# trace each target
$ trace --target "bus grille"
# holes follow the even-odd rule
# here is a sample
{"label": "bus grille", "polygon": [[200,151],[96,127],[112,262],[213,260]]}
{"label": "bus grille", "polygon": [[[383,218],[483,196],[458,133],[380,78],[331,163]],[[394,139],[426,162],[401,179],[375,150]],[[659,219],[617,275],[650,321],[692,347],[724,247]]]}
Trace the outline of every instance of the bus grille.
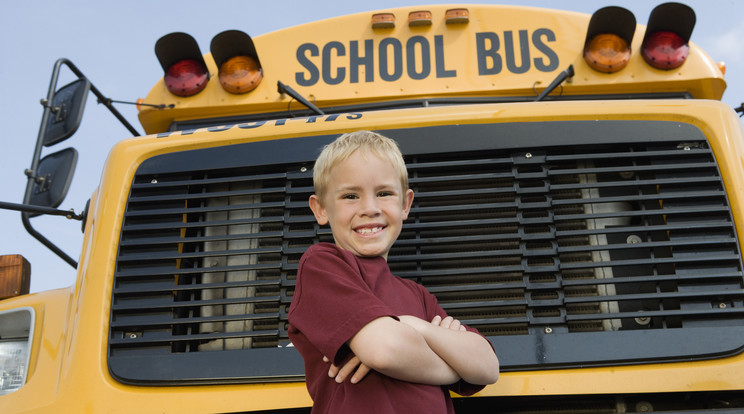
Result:
{"label": "bus grille", "polygon": [[[626,142],[576,146],[550,146],[405,154],[415,198],[412,211],[388,259],[393,273],[426,285],[449,314],[476,328],[493,342],[505,370],[554,368],[710,357],[736,352],[743,344],[719,338],[716,333],[742,329],[742,266],[731,211],[714,157],[706,141]],[[125,382],[238,381],[296,380],[302,376],[302,366],[287,337],[287,317],[300,256],[310,244],[333,240],[327,227],[318,227],[306,202],[312,191],[312,157],[318,151],[308,151],[308,160],[216,169],[183,164],[188,171],[137,172],[124,216],[113,290],[108,359],[114,376]],[[234,368],[240,357],[253,368]]]}

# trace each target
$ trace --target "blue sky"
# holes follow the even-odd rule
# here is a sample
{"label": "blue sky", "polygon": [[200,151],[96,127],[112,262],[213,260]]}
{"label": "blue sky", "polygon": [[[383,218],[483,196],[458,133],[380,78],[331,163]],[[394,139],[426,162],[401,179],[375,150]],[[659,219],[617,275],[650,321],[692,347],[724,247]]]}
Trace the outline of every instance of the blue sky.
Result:
{"label": "blue sky", "polygon": [[[37,1],[4,3],[0,17],[0,117],[2,124],[0,135],[0,201],[20,203],[26,186],[23,170],[30,166],[42,111],[39,100],[46,95],[53,64],[60,57],[70,58],[104,95],[118,100],[133,101],[144,96],[163,74],[154,54],[154,43],[162,35],[175,31],[187,32],[196,38],[202,50],[209,50],[209,42],[214,35],[228,29],[240,29],[253,36],[295,25],[340,15],[400,6],[451,3],[433,0],[356,2],[352,1],[251,1],[223,0],[212,2],[185,0],[176,2],[132,0],[123,2],[68,0]],[[744,101],[744,9],[744,2],[732,0],[683,1],[695,10],[698,20],[691,39],[716,61],[726,61],[728,88],[723,98],[728,105],[737,106]],[[98,184],[105,158],[113,143],[131,136],[90,94],[82,125],[75,136],[59,147],[74,146],[79,152],[79,160],[69,195],[59,208],[81,210]],[[0,254],[23,254],[32,264],[31,292],[68,286],[75,283],[76,271],[30,236],[22,226],[19,212],[0,210]],[[513,0],[502,3],[562,9],[590,13],[606,5],[620,5],[632,11],[640,24],[645,24],[651,9],[662,1],[639,0],[625,1],[586,0],[560,1],[540,0],[520,1]],[[34,226],[74,258],[78,259],[82,238],[79,222],[57,217],[40,217],[33,220]],[[142,133],[133,107],[118,104],[117,108]],[[471,0],[466,3],[497,3],[493,1]],[[73,79],[69,76],[60,80],[61,86]]]}

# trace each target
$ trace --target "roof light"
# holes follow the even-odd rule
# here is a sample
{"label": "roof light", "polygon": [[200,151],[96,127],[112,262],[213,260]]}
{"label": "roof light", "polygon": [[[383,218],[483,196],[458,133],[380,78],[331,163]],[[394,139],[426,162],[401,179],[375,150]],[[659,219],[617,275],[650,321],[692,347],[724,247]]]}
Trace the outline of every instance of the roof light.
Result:
{"label": "roof light", "polygon": [[166,85],[169,91],[175,95],[186,97],[191,96],[196,94],[205,88],[209,77],[206,67],[200,61],[193,59],[185,59],[177,62],[170,66],[167,70],[164,79]]}
{"label": "roof light", "polygon": [[209,79],[209,75],[205,61],[194,38],[185,33],[175,32],[162,37],[156,42],[155,53],[164,71],[164,79],[166,86],[171,93],[178,96],[192,96],[204,89]]}
{"label": "roof light", "polygon": [[372,26],[374,29],[387,28],[395,28],[395,17],[393,13],[379,13],[377,14],[373,14],[372,19]]}
{"label": "roof light", "polygon": [[432,24],[432,15],[430,11],[424,11],[416,11],[409,13],[408,22],[410,26],[423,26]]}
{"label": "roof light", "polygon": [[642,56],[647,63],[655,68],[668,70],[677,68],[684,63],[689,54],[689,47],[680,36],[675,33],[668,31],[658,31],[647,37],[642,46]]}
{"label": "roof light", "polygon": [[593,38],[584,50],[584,58],[590,67],[602,72],[611,73],[616,72],[624,68],[628,63],[630,59],[631,53],[629,46],[625,40],[614,34],[599,34]]}
{"label": "roof light", "polygon": [[239,30],[227,30],[215,36],[210,45],[212,56],[219,69],[218,77],[221,85],[228,92],[237,94],[246,93],[256,88],[263,78],[263,72],[254,43],[250,36]]}
{"label": "roof light", "polygon": [[226,91],[237,94],[246,93],[256,88],[262,79],[262,70],[255,58],[248,56],[236,56],[221,64],[219,71],[219,82]]}
{"label": "roof light", "polygon": [[459,8],[455,9],[451,9],[447,10],[445,14],[445,18],[446,24],[464,24],[469,22],[469,10],[466,8]]}
{"label": "roof light", "polygon": [[589,66],[598,71],[609,73],[617,72],[622,69],[628,64],[631,54],[631,44],[636,25],[636,20],[632,13],[626,9],[614,6],[609,6],[598,10],[593,14],[588,25],[584,48],[584,59]]}
{"label": "roof light", "polygon": [[694,12],[690,7],[679,3],[665,3],[654,8],[650,15],[641,50],[642,56],[647,63],[655,68],[667,70],[678,68],[685,62],[689,54],[689,47],[688,43],[696,20]]}

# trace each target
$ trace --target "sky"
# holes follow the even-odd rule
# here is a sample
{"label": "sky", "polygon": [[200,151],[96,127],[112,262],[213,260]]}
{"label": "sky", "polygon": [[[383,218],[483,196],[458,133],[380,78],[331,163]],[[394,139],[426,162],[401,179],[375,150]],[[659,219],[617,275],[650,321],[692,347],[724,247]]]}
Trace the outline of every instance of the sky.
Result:
{"label": "sky", "polygon": [[[392,1],[278,0],[261,2],[253,0],[222,0],[211,2],[188,0],[173,1],[131,0],[120,2],[89,0],[39,0],[18,2],[2,1],[0,9],[0,201],[21,203],[26,185],[24,170],[30,167],[42,112],[40,99],[46,96],[54,61],[62,57],[70,59],[104,95],[115,100],[132,101],[145,96],[163,74],[154,52],[154,43],[163,35],[177,31],[189,33],[197,40],[202,51],[208,51],[211,37],[225,30],[238,29],[255,36],[296,25],[342,15],[408,5],[449,4],[453,1],[421,0]],[[706,51],[714,60],[726,62],[728,87],[723,97],[724,102],[735,108],[744,101],[744,19],[744,2],[733,0],[689,0],[681,1],[695,9],[697,21],[691,40]],[[98,184],[106,156],[115,143],[132,135],[90,94],[88,98],[82,125],[74,136],[51,150],[74,146],[79,154],[76,171],[67,197],[59,207],[81,212]],[[0,254],[22,254],[31,264],[31,293],[70,286],[76,282],[76,270],[29,235],[23,227],[18,211],[0,210]],[[591,13],[606,5],[620,5],[633,12],[639,24],[645,24],[652,8],[664,1],[642,0],[613,1],[599,0],[505,0],[502,4],[533,6]],[[73,258],[78,259],[83,238],[80,222],[48,215],[32,219],[33,226]],[[117,109],[143,134],[134,105],[116,105]],[[59,85],[64,85],[75,78],[64,70]],[[466,3],[496,4],[495,1],[470,0]]]}

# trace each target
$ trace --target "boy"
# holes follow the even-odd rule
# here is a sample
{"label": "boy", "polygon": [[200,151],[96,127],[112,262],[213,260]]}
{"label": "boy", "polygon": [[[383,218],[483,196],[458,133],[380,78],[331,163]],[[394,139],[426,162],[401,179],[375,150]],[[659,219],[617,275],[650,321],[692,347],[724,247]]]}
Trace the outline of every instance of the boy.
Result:
{"label": "boy", "polygon": [[447,316],[434,297],[421,285],[392,275],[386,261],[389,250],[399,234],[413,202],[413,191],[409,189],[406,167],[396,142],[368,130],[343,135],[324,148],[315,165],[313,177],[315,192],[308,201],[319,225],[330,224],[335,244],[319,243],[309,248],[300,261],[295,292],[289,311],[289,337],[304,358],[307,386],[313,401],[313,412],[332,413],[454,413],[448,389],[469,396],[498,379],[498,360],[489,342],[474,330]]}

